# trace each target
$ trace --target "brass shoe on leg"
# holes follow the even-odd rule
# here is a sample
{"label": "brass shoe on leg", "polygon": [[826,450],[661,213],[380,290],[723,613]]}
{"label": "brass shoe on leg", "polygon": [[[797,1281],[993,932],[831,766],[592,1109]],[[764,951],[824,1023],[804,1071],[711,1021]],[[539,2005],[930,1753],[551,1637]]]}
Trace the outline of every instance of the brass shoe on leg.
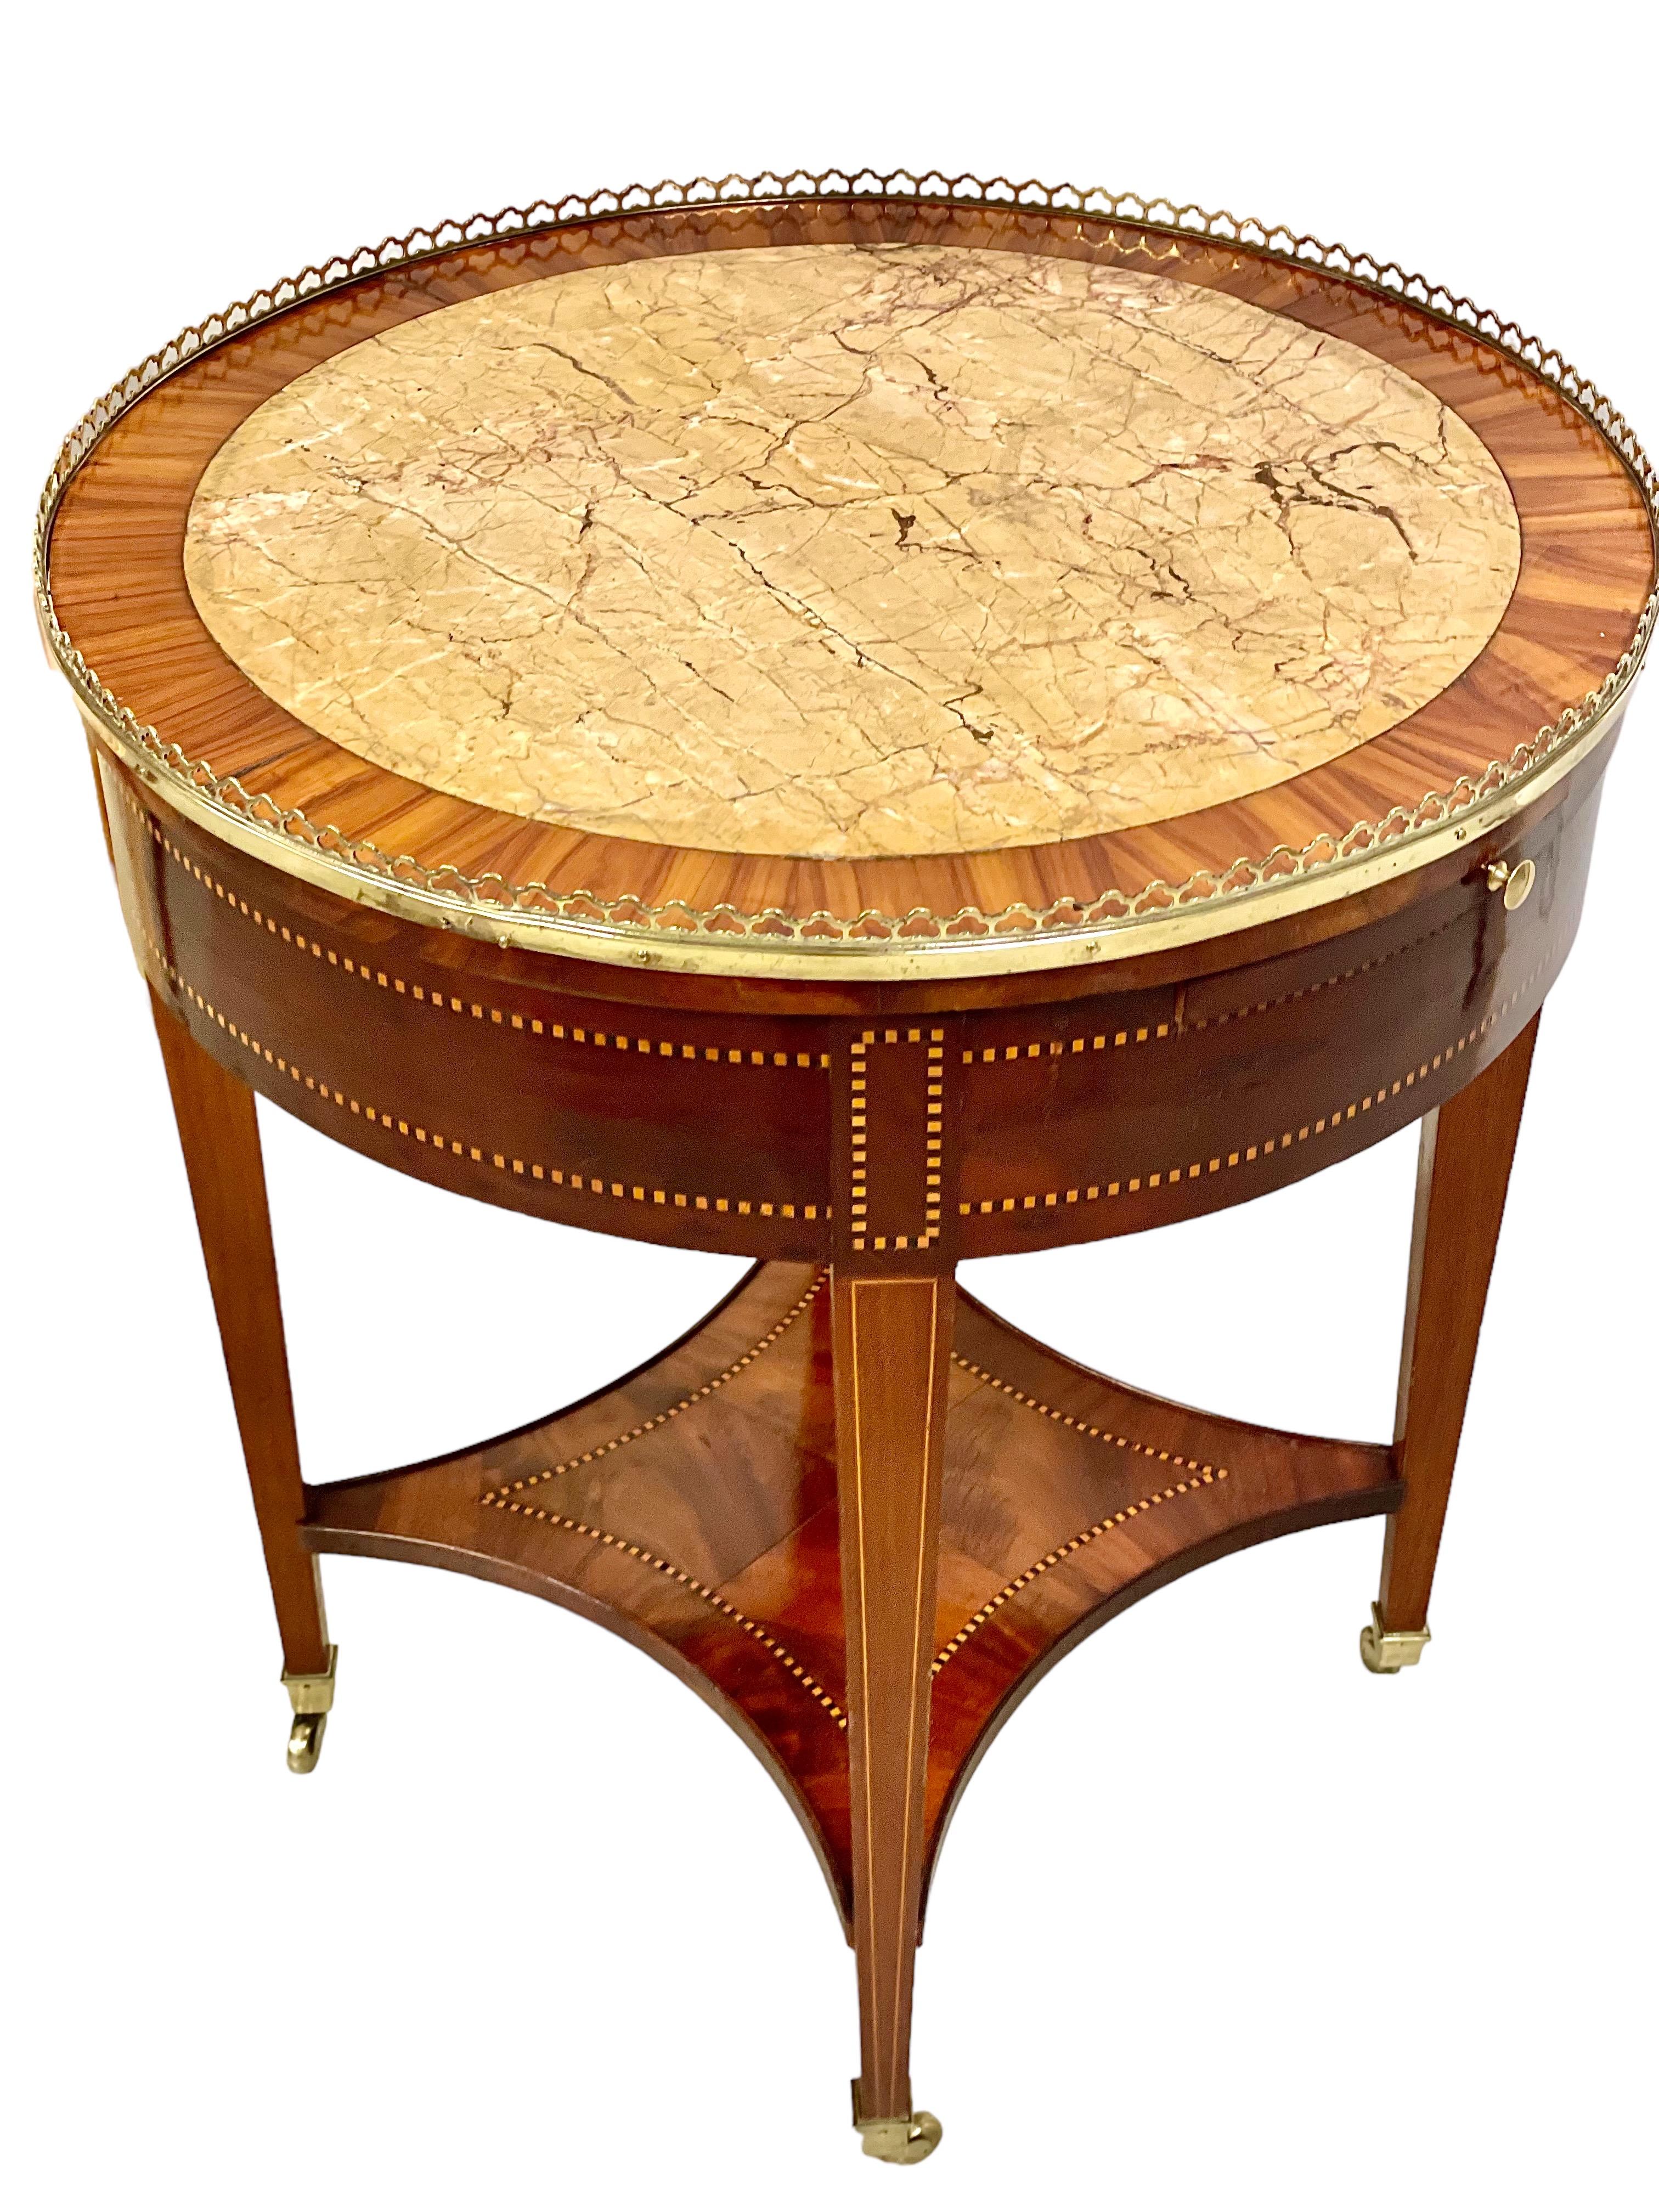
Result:
{"label": "brass shoe on leg", "polygon": [[864,2154],[888,2162],[906,2165],[917,2163],[929,2156],[942,2139],[942,2124],[934,2115],[921,2110],[905,2116],[866,2119],[861,2113],[859,2081],[853,2082],[854,2124],[862,2138]]}
{"label": "brass shoe on leg", "polygon": [[1392,1674],[1418,1663],[1431,1634],[1427,1626],[1413,1631],[1388,1631],[1382,1626],[1380,1606],[1373,1601],[1371,1623],[1360,1631],[1359,1652],[1365,1667],[1374,1674]]}
{"label": "brass shoe on leg", "polygon": [[328,1663],[325,1672],[307,1674],[284,1673],[282,1679],[292,1705],[294,1717],[288,1744],[287,1762],[290,1771],[307,1774],[314,1769],[319,1759],[327,1715],[332,1705],[335,1685],[337,1648],[331,1644],[328,1650]]}

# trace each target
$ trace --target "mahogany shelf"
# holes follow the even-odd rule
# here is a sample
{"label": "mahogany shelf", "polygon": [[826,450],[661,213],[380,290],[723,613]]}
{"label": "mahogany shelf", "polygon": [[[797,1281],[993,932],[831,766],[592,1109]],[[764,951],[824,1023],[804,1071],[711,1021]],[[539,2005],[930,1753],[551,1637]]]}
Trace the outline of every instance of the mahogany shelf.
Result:
{"label": "mahogany shelf", "polygon": [[[848,1823],[848,1702],[827,1273],[811,1267],[762,1264],[661,1358],[565,1411],[446,1457],[307,1491],[304,1539],[313,1548],[444,1567],[536,1594],[610,1627],[680,1675],[759,1753],[807,1829],[848,1927],[852,1927],[852,1838]],[[1260,1428],[1158,1399],[1066,1360],[957,1291],[933,1620],[925,1847],[929,1870],[962,1787],[1008,1713],[1073,1644],[1177,1576],[1276,1534],[1391,1510],[1401,1499],[1389,1449]]]}
{"label": "mahogany shelf", "polygon": [[[625,1636],[690,1684],[753,1746],[781,1783],[811,1838],[850,1930],[852,1895],[842,1619],[828,1275],[809,1266],[760,1265],[686,1337],[647,1366],[574,1407],[460,1453],[308,1491],[304,1540],[313,1550],[407,1559],[498,1581],[565,1606]],[[945,1437],[926,1794],[927,1870],[963,1786],[1003,1721],[1050,1665],[1085,1635],[1166,1583],[1228,1553],[1297,1529],[1392,1511],[1401,1498],[1389,1448],[1282,1432],[1188,1409],[1094,1374],[1027,1337],[959,1291]]]}

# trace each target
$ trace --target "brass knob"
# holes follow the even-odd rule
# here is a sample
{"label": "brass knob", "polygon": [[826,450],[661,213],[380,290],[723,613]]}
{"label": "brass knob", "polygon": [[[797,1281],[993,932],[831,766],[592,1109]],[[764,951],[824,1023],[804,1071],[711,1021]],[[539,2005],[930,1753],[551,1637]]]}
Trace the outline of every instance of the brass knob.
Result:
{"label": "brass knob", "polygon": [[1507,862],[1499,860],[1487,866],[1486,878],[1488,888],[1494,892],[1502,889],[1505,909],[1513,913],[1523,904],[1532,890],[1536,877],[1535,863],[1528,857],[1512,869]]}

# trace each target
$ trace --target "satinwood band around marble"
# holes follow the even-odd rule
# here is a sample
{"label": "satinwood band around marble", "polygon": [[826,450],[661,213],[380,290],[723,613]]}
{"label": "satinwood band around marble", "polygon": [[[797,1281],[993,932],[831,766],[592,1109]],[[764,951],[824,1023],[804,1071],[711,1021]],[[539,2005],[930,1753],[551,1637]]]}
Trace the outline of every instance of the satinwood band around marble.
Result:
{"label": "satinwood band around marble", "polygon": [[[1617,443],[1504,345],[1380,284],[1178,226],[1098,218],[1060,207],[892,197],[726,201],[716,205],[644,208],[436,255],[346,281],[180,364],[106,429],[54,495],[45,573],[71,665],[76,653],[179,762],[206,762],[232,803],[212,817],[221,834],[261,840],[276,864],[331,881],[346,895],[591,957],[810,973],[825,952],[872,976],[911,972],[926,949],[933,963],[993,970],[1035,960],[1129,957],[1139,947],[1247,925],[1345,886],[1316,878],[1355,854],[1385,872],[1447,845],[1446,822],[1494,798],[1581,701],[1626,680],[1652,621],[1652,474],[1623,428]],[[960,257],[1000,269],[1012,259],[1056,270],[1015,296],[1173,298],[1229,328],[1278,331],[1291,369],[1318,373],[1310,337],[1345,362],[1363,358],[1369,390],[1420,395],[1405,475],[1429,465],[1423,428],[1443,421],[1458,483],[1440,487],[1455,501],[1487,500],[1488,549],[1463,573],[1502,577],[1506,488],[1519,533],[1518,568],[1498,619],[1461,673],[1450,673],[1489,622],[1486,611],[1442,664],[1449,681],[1419,700],[1358,665],[1382,666],[1411,628],[1361,619],[1352,570],[1348,613],[1362,647],[1345,710],[1334,696],[1322,739],[1294,686],[1244,702],[1234,688],[1195,702],[1202,672],[1170,658],[1184,596],[1231,610],[1249,598],[1249,575],[1188,575],[1169,564],[1181,507],[1249,493],[1220,534],[1233,546],[1260,539],[1258,573],[1290,573],[1295,538],[1376,532],[1375,550],[1397,546],[1376,482],[1344,482],[1339,436],[1273,459],[1258,441],[1212,457],[1201,440],[1192,452],[1179,445],[1169,476],[1170,506],[1116,548],[1136,571],[1115,673],[1099,671],[1102,707],[1129,663],[1162,651],[1166,663],[1147,705],[1186,715],[1170,757],[1142,744],[1137,775],[1151,761],[1230,750],[1232,775],[1252,750],[1246,731],[1272,722],[1278,781],[1255,791],[1206,793],[1206,770],[1170,786],[1184,811],[1096,827],[1041,798],[1041,762],[1027,763],[1042,841],[970,849],[994,830],[957,812],[928,817],[924,775],[909,815],[878,822],[879,792],[859,794],[857,763],[816,767],[821,805],[832,785],[854,811],[854,850],[815,854],[786,822],[768,830],[784,851],[718,850],[692,829],[675,842],[663,820],[640,835],[533,819],[437,788],[453,771],[441,766],[442,728],[400,738],[405,770],[374,766],[298,719],[227,661],[192,600],[185,569],[188,518],[221,449],[299,380],[340,375],[362,349],[413,344],[458,310],[471,327],[504,296],[516,313],[526,297],[711,256],[708,265],[848,254],[883,266],[909,252],[919,270]],[[955,725],[1000,795],[1018,802],[993,757],[1054,715],[1064,734],[1091,726],[1085,699],[1020,699],[1014,672],[1029,648],[1052,649],[1065,594],[1039,592],[1026,617],[1017,603],[1021,556],[1004,547],[1001,735],[982,741]],[[810,640],[799,649],[872,711],[885,684],[855,633],[841,654]],[[914,556],[951,567],[951,555],[909,542],[923,529],[892,518],[893,571]],[[611,588],[596,647],[606,668],[618,628],[639,620]],[[1034,545],[1051,581],[1068,545],[1054,501],[1048,536]],[[526,499],[538,489],[537,441],[503,464]],[[790,506],[782,460],[756,501],[769,503],[774,529]],[[203,807],[204,775],[173,781],[177,804]],[[728,781],[738,846],[762,833],[740,824],[748,801]],[[577,805],[587,775],[574,755],[562,766]],[[1211,418],[1194,398],[1174,428],[1182,436]],[[698,693],[699,712],[715,700],[695,665],[679,677]],[[987,918],[1009,917],[1006,951],[986,941]],[[1146,813],[1132,789],[1088,799]],[[89,689],[87,702],[121,737],[116,710]],[[755,548],[721,538],[721,560],[756,559]],[[198,513],[210,535],[223,518],[210,493]],[[452,671],[486,680],[459,644]],[[927,526],[939,535],[973,519],[943,514]],[[810,591],[797,629],[824,619]],[[1032,465],[1038,492],[1065,456]],[[503,804],[520,803],[496,776],[485,787]],[[554,580],[553,600],[574,606],[568,578]],[[1139,406],[1161,380],[1123,387]],[[1176,910],[1159,885],[1194,887]],[[948,671],[930,679],[948,716]],[[881,619],[878,605],[862,608],[866,632]],[[752,720],[753,702],[734,705],[735,721]],[[1017,331],[1019,317],[1006,301],[1001,325]]]}

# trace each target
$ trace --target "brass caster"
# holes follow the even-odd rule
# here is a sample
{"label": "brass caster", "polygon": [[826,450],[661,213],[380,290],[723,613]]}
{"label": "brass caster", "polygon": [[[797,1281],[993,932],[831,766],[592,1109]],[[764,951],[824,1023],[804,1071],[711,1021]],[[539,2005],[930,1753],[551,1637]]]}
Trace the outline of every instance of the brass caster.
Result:
{"label": "brass caster", "polygon": [[891,2163],[910,2166],[929,2157],[942,2138],[942,2125],[936,2117],[926,2112],[915,2112],[909,2118],[875,2120],[860,2124],[865,2154]]}
{"label": "brass caster", "polygon": [[942,2124],[936,2117],[927,2112],[914,2112],[908,2116],[865,2119],[860,2109],[859,2083],[853,2084],[854,2123],[861,2137],[864,2154],[890,2163],[909,2165],[921,2162],[938,2147],[942,2136]]}
{"label": "brass caster", "polygon": [[319,1755],[327,1716],[324,1713],[295,1715],[288,1741],[287,1762],[289,1771],[295,1773],[308,1773],[315,1768]]}
{"label": "brass caster", "polygon": [[1359,1652],[1366,1669],[1376,1674],[1395,1674],[1407,1666],[1417,1665],[1431,1635],[1427,1626],[1415,1631],[1387,1631],[1382,1626],[1379,1605],[1373,1601],[1371,1623],[1360,1631]]}
{"label": "brass caster", "polygon": [[295,1717],[288,1743],[287,1761],[290,1772],[308,1773],[315,1768],[319,1755],[327,1715],[333,1703],[337,1656],[336,1646],[329,1645],[328,1665],[323,1673],[306,1674],[284,1672],[282,1680],[289,1697]]}

